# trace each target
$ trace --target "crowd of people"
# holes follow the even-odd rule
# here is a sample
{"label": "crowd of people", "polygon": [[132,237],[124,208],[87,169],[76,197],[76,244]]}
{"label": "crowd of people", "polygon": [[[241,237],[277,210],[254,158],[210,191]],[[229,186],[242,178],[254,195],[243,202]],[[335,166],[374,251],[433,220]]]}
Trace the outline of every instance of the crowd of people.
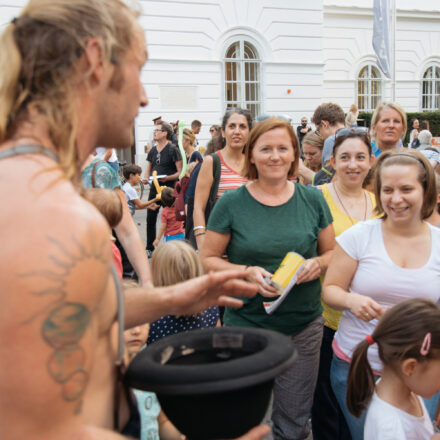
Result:
{"label": "crowd of people", "polygon": [[[401,143],[407,131],[407,115],[396,102],[383,102],[375,110],[369,127],[357,126],[358,110],[354,104],[347,113],[336,103],[323,103],[295,129],[287,118],[264,116],[254,121],[248,109],[228,108],[220,123],[209,128],[211,138],[204,149],[196,140],[203,123],[195,119],[187,129],[155,117],[145,169],[131,163],[123,168],[124,184],[120,180],[115,149],[133,144],[133,124],[139,108],[149,104],[139,74],[147,55],[143,31],[137,20],[139,12],[120,0],[31,0],[0,35],[0,166],[4,184],[0,190],[6,203],[0,219],[4,237],[1,255],[0,386],[0,439],[119,439],[126,438],[180,440],[183,436],[161,410],[155,394],[129,389],[119,394],[123,371],[141,348],[168,335],[205,327],[226,326],[268,328],[290,337],[298,355],[293,365],[275,379],[270,417],[273,439],[349,439],[439,439],[434,430],[439,417],[440,373],[440,151],[431,145],[432,136],[425,122],[411,121],[409,146]],[[274,311],[267,308],[281,293],[270,279],[287,254],[296,252],[304,261],[295,284]],[[147,209],[147,239],[144,245],[132,217],[136,209]],[[264,424],[243,435],[240,440],[260,440],[270,432]],[[143,180],[149,187],[148,200],[142,200],[134,188]],[[157,234],[158,214],[162,223]]]}

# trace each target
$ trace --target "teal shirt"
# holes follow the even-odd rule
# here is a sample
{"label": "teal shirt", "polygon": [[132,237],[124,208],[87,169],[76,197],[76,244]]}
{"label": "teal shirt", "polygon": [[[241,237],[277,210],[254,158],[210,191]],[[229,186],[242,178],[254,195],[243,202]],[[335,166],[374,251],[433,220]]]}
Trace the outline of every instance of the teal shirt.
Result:
{"label": "teal shirt", "polygon": [[[102,161],[95,167],[95,188],[102,188],[113,189],[121,187],[121,182],[118,174],[111,165],[109,165],[106,161]],[[92,188],[92,173],[94,164],[100,160],[95,158],[91,164],[82,171],[82,180],[84,188]]]}
{"label": "teal shirt", "polygon": [[[232,234],[226,252],[231,263],[263,267],[273,274],[289,251],[297,252],[306,259],[317,256],[317,239],[320,231],[332,223],[331,213],[320,191],[314,188],[296,184],[294,195],[284,204],[277,206],[268,206],[259,202],[252,197],[245,186],[227,192],[219,199],[210,215],[207,228],[220,233]],[[244,298],[244,307],[237,309],[227,307],[224,318],[225,325],[261,327],[281,332],[290,335],[300,332],[314,319],[322,313],[320,279],[294,286],[280,307],[271,315],[267,315],[262,303],[271,300],[258,294],[253,298]]]}

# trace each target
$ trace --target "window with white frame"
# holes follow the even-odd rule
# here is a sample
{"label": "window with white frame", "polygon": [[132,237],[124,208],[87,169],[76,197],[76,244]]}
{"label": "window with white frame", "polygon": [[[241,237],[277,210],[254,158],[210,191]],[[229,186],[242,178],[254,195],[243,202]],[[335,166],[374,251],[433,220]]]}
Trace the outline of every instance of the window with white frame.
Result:
{"label": "window with white frame", "polygon": [[431,110],[440,110],[440,66],[434,66],[434,65],[427,68],[424,73],[422,83],[422,111]]}
{"label": "window with white frame", "polygon": [[260,88],[261,60],[257,51],[253,45],[247,41],[243,40],[239,40],[231,44],[227,49],[225,55],[224,62],[225,82],[224,80],[225,94],[225,102],[226,108],[237,107],[247,108],[255,119],[261,112],[261,93]]}
{"label": "window with white frame", "polygon": [[372,64],[368,64],[360,70],[357,81],[357,97],[359,110],[364,111],[373,111],[381,100],[382,92],[382,79],[378,68]]}

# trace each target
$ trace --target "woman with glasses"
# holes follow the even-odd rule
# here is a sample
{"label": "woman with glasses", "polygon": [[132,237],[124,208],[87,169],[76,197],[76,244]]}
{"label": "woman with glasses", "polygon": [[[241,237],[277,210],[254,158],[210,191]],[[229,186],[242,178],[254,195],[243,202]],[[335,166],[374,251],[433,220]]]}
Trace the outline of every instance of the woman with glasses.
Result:
{"label": "woman with glasses", "polygon": [[[339,235],[360,221],[364,221],[374,217],[375,199],[373,194],[363,189],[363,183],[374,161],[370,139],[366,128],[354,127],[340,130],[336,133],[336,137],[330,162],[335,172],[335,179],[330,183],[319,186],[332,214],[335,236]],[[333,356],[332,345],[334,335],[337,329],[342,312],[323,304],[324,309],[323,316],[325,320],[320,357],[320,365],[312,412],[312,419],[313,439],[318,440],[343,440],[350,439],[350,434],[342,412],[331,387],[330,378],[330,368]]]}
{"label": "woman with glasses", "polygon": [[[440,297],[440,230],[426,222],[436,205],[436,185],[434,171],[425,156],[412,150],[402,149],[384,153],[377,159],[374,186],[377,219],[359,222],[338,236],[333,258],[326,274],[323,290],[323,299],[330,307],[343,312],[332,344],[333,356],[330,375],[332,388],[349,427],[353,440],[363,439],[364,414],[359,419],[351,415],[346,406],[346,385],[352,354],[356,345],[372,333],[384,310],[406,299],[421,297],[437,302]],[[369,362],[377,376],[381,375],[382,367],[375,344],[369,348]],[[427,403],[428,411],[435,412],[436,402]],[[340,148],[336,155],[336,163],[340,152]],[[362,208],[357,215],[362,215]]]}
{"label": "woman with glasses", "polygon": [[[318,369],[323,320],[322,315],[320,274],[326,269],[334,243],[334,235],[331,214],[320,192],[314,188],[295,183],[289,179],[297,173],[299,154],[298,140],[290,123],[278,118],[269,118],[257,124],[251,132],[246,148],[243,174],[248,180],[247,184],[225,194],[217,203],[209,219],[206,239],[201,250],[201,258],[206,270],[220,271],[235,268],[245,270],[247,281],[259,285],[259,294],[237,310],[225,309],[224,325],[257,327],[275,330],[290,336],[298,351],[298,358],[290,369],[275,379],[272,417],[274,438],[293,439],[306,439],[310,431],[309,420]],[[293,287],[279,307],[270,314],[265,310],[265,303],[278,296],[277,291],[267,280],[276,270],[288,252],[298,252],[305,260],[305,266],[299,276],[298,283]],[[225,252],[228,256],[228,261],[222,258]]]}
{"label": "woman with glasses", "polygon": [[[223,117],[221,129],[223,139],[225,144],[224,148],[210,156],[206,156],[201,167],[198,175],[195,193],[193,217],[194,219],[194,225],[193,229],[198,249],[201,249],[205,238],[206,230],[206,225],[205,212],[213,183],[218,184],[218,188],[216,196],[217,201],[226,191],[234,189],[248,182],[241,174],[244,162],[244,147],[247,141],[252,125],[252,117],[248,110],[238,108],[234,108],[227,111]],[[214,161],[218,164],[219,160],[220,176],[216,183],[213,174],[216,168]]]}
{"label": "woman with glasses", "polygon": [[407,121],[406,114],[402,108],[397,104],[392,102],[386,102],[378,105],[373,114],[371,121],[371,132],[374,139],[372,143],[373,153],[376,158],[383,152],[396,149],[403,146],[402,139],[407,130]]}

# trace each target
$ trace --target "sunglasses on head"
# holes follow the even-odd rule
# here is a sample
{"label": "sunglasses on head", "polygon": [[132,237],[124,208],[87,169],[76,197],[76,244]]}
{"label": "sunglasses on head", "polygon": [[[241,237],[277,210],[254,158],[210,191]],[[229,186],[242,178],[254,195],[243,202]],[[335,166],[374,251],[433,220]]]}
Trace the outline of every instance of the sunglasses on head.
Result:
{"label": "sunglasses on head", "polygon": [[346,136],[352,133],[356,133],[368,135],[369,129],[366,127],[347,127],[349,128],[344,128],[337,131],[335,135],[335,138]]}

